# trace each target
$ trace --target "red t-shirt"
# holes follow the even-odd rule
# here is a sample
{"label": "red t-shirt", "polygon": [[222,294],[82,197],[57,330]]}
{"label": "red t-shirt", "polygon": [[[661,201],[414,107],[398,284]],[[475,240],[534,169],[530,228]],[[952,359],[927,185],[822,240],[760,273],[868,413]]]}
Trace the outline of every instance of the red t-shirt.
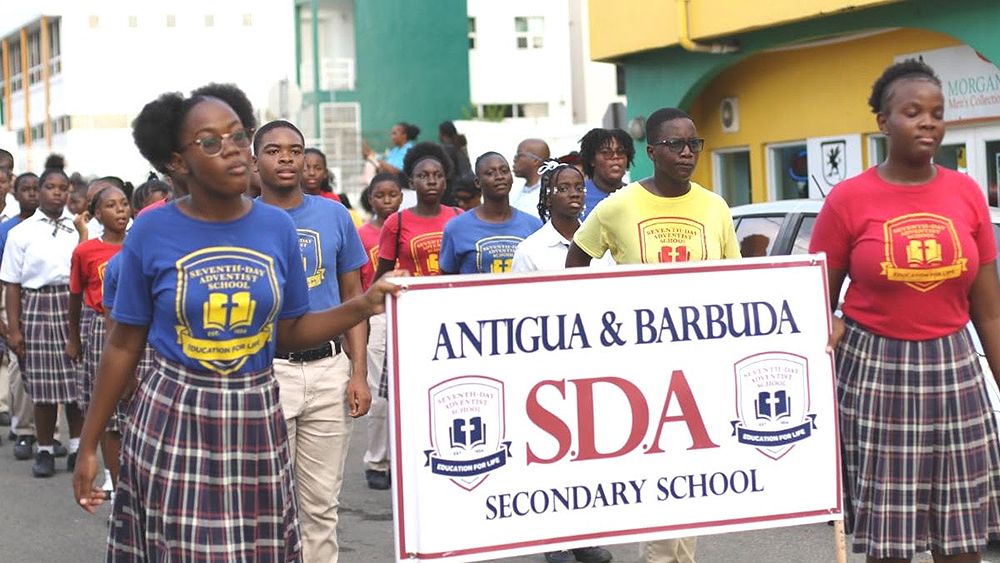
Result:
{"label": "red t-shirt", "polygon": [[341,203],[341,200],[337,194],[330,192],[321,191],[320,193],[316,194],[320,197],[326,198],[336,202]]}
{"label": "red t-shirt", "polygon": [[848,271],[850,281],[843,307],[843,313],[870,331],[885,337],[904,340],[928,340],[948,335],[962,329],[969,321],[969,292],[980,266],[996,259],[997,249],[984,193],[974,181],[966,175],[938,166],[935,178],[923,185],[895,185],[882,180],[874,167],[838,185],[827,198],[814,227],[810,247],[811,252],[827,252],[829,267]]}
{"label": "red t-shirt", "polygon": [[367,290],[370,286],[373,280],[378,261],[378,256],[380,229],[369,221],[357,229],[364,248],[369,258],[369,263],[362,266],[360,270],[363,289]]}
{"label": "red t-shirt", "polygon": [[101,238],[89,240],[78,245],[74,250],[71,258],[70,289],[71,293],[82,293],[86,305],[101,314],[105,312],[102,302],[104,275],[108,260],[122,249],[122,245],[104,243]]}
{"label": "red t-shirt", "polygon": [[443,229],[446,223],[463,212],[459,208],[441,206],[439,213],[433,217],[422,217],[415,214],[409,209],[390,215],[386,220],[382,229],[379,246],[379,258],[397,262],[397,234],[399,219],[402,213],[402,231],[399,237],[399,246],[398,267],[408,271],[413,276],[440,275],[439,259]]}

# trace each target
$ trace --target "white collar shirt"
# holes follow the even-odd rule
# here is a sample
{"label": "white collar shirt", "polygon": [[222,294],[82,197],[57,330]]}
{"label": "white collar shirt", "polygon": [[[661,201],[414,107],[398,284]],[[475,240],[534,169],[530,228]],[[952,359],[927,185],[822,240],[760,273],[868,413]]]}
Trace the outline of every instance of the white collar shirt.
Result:
{"label": "white collar shirt", "polygon": [[0,213],[0,222],[7,220],[20,214],[20,207],[19,203],[11,193],[7,193],[5,199],[5,207]]}
{"label": "white collar shirt", "polygon": [[533,185],[525,185],[518,190],[516,194],[511,194],[510,201],[511,206],[524,212],[534,217],[538,217],[539,190],[540,189],[541,179]]}
{"label": "white collar shirt", "polygon": [[0,264],[0,280],[6,283],[19,284],[26,289],[37,289],[48,286],[67,285],[69,281],[72,252],[79,241],[79,236],[73,224],[73,215],[65,208],[63,214],[58,220],[52,220],[39,210],[10,231]]}
{"label": "white collar shirt", "polygon": [[[516,249],[512,264],[512,272],[551,271],[564,269],[570,242],[561,235],[549,220],[541,228],[521,242]],[[603,257],[591,260],[591,266],[616,264],[607,252]]]}

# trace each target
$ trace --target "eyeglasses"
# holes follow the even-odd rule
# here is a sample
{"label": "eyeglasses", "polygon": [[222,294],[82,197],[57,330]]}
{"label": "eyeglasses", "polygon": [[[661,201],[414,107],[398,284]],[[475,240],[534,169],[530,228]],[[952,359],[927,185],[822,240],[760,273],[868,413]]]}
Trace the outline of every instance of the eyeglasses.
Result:
{"label": "eyeglasses", "polygon": [[596,152],[606,159],[624,159],[628,157],[628,153],[622,149],[616,149],[605,148]]}
{"label": "eyeglasses", "polygon": [[702,151],[706,140],[702,138],[692,138],[690,139],[666,139],[652,143],[652,145],[657,145],[664,146],[671,152],[677,154],[682,153],[685,146],[689,148],[692,153],[698,153]]}
{"label": "eyeglasses", "polygon": [[584,194],[586,193],[586,189],[585,185],[575,185],[571,186],[559,185],[555,185],[552,189],[555,193],[562,194],[571,191],[575,193]]}
{"label": "eyeglasses", "polygon": [[221,135],[212,135],[196,139],[180,147],[182,151],[192,145],[198,145],[204,154],[211,156],[219,153],[222,149],[224,140],[229,137],[238,148],[246,148],[250,146],[251,142],[252,130],[242,129],[233,132]]}
{"label": "eyeglasses", "polygon": [[529,152],[517,152],[514,158],[525,157],[538,161],[544,161],[545,159],[539,156]]}

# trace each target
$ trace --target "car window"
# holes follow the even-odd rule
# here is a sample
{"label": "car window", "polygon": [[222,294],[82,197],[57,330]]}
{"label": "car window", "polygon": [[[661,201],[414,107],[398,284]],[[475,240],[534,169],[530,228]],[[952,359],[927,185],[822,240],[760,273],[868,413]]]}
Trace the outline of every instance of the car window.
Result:
{"label": "car window", "polygon": [[812,215],[807,215],[802,218],[791,250],[791,254],[806,254],[809,250],[809,246],[814,225],[817,217]]}
{"label": "car window", "polygon": [[784,219],[782,215],[774,216],[756,216],[742,217],[735,229],[740,246],[741,256],[748,257],[765,256],[769,255],[776,239],[781,225]]}

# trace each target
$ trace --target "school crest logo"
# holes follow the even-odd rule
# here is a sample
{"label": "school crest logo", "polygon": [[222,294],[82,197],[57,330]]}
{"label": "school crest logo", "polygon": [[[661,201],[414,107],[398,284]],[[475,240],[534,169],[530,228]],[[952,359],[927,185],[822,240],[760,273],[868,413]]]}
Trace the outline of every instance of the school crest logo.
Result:
{"label": "school crest logo", "polygon": [[442,232],[432,232],[419,235],[412,238],[410,242],[410,251],[414,261],[416,271],[415,275],[419,276],[436,275],[440,274],[440,264],[439,266]]}
{"label": "school crest logo", "polygon": [[298,235],[304,270],[306,274],[307,286],[310,290],[321,285],[325,276],[325,268],[322,261],[322,251],[320,235],[317,231],[306,229],[298,229]]}
{"label": "school crest logo", "polygon": [[488,273],[502,273],[511,271],[513,258],[517,245],[524,239],[514,236],[494,236],[478,240],[476,246],[476,252],[477,268],[479,272]]}
{"label": "school crest logo", "polygon": [[104,261],[97,266],[97,270],[98,278],[102,285],[102,292],[103,290],[103,281],[104,283],[106,268],[107,270],[108,261]]}
{"label": "school crest logo", "polygon": [[807,359],[799,355],[783,352],[767,352],[746,357],[734,365],[736,393],[737,420],[732,421],[733,433],[739,443],[754,447],[765,456],[777,460],[790,451],[796,443],[810,437],[815,425],[815,414],[810,414],[810,391]]}
{"label": "school crest logo", "polygon": [[229,247],[210,247],[186,255],[177,262],[177,286],[176,313],[180,323],[176,327],[178,341],[185,355],[196,360],[206,369],[224,375],[238,371],[249,358],[265,347],[272,337],[273,321],[277,314],[280,293],[272,257],[245,248]]}
{"label": "school crest logo", "polygon": [[428,394],[429,404],[431,449],[425,450],[426,460],[425,467],[429,466],[432,473],[447,477],[454,483],[465,490],[471,491],[484,481],[489,473],[504,466],[510,454],[509,449],[511,442],[505,440],[505,399],[503,381],[483,376],[461,376],[440,383],[429,389]]}
{"label": "school crest logo", "polygon": [[884,223],[885,260],[882,264],[881,274],[891,281],[899,281],[921,292],[931,291],[949,279],[958,278],[968,267],[968,258],[963,256],[963,250],[953,223],[948,218],[929,213],[915,213],[894,218]]}
{"label": "school crest logo", "polygon": [[842,140],[822,142],[820,146],[823,160],[823,176],[824,180],[829,186],[833,186],[843,181],[846,177],[846,164],[845,160],[847,149],[846,141]]}
{"label": "school crest logo", "polygon": [[669,263],[686,262],[704,259],[707,255],[707,244],[704,225],[690,219],[679,217],[661,217],[644,220],[637,225],[640,244],[640,253],[643,263]]}

